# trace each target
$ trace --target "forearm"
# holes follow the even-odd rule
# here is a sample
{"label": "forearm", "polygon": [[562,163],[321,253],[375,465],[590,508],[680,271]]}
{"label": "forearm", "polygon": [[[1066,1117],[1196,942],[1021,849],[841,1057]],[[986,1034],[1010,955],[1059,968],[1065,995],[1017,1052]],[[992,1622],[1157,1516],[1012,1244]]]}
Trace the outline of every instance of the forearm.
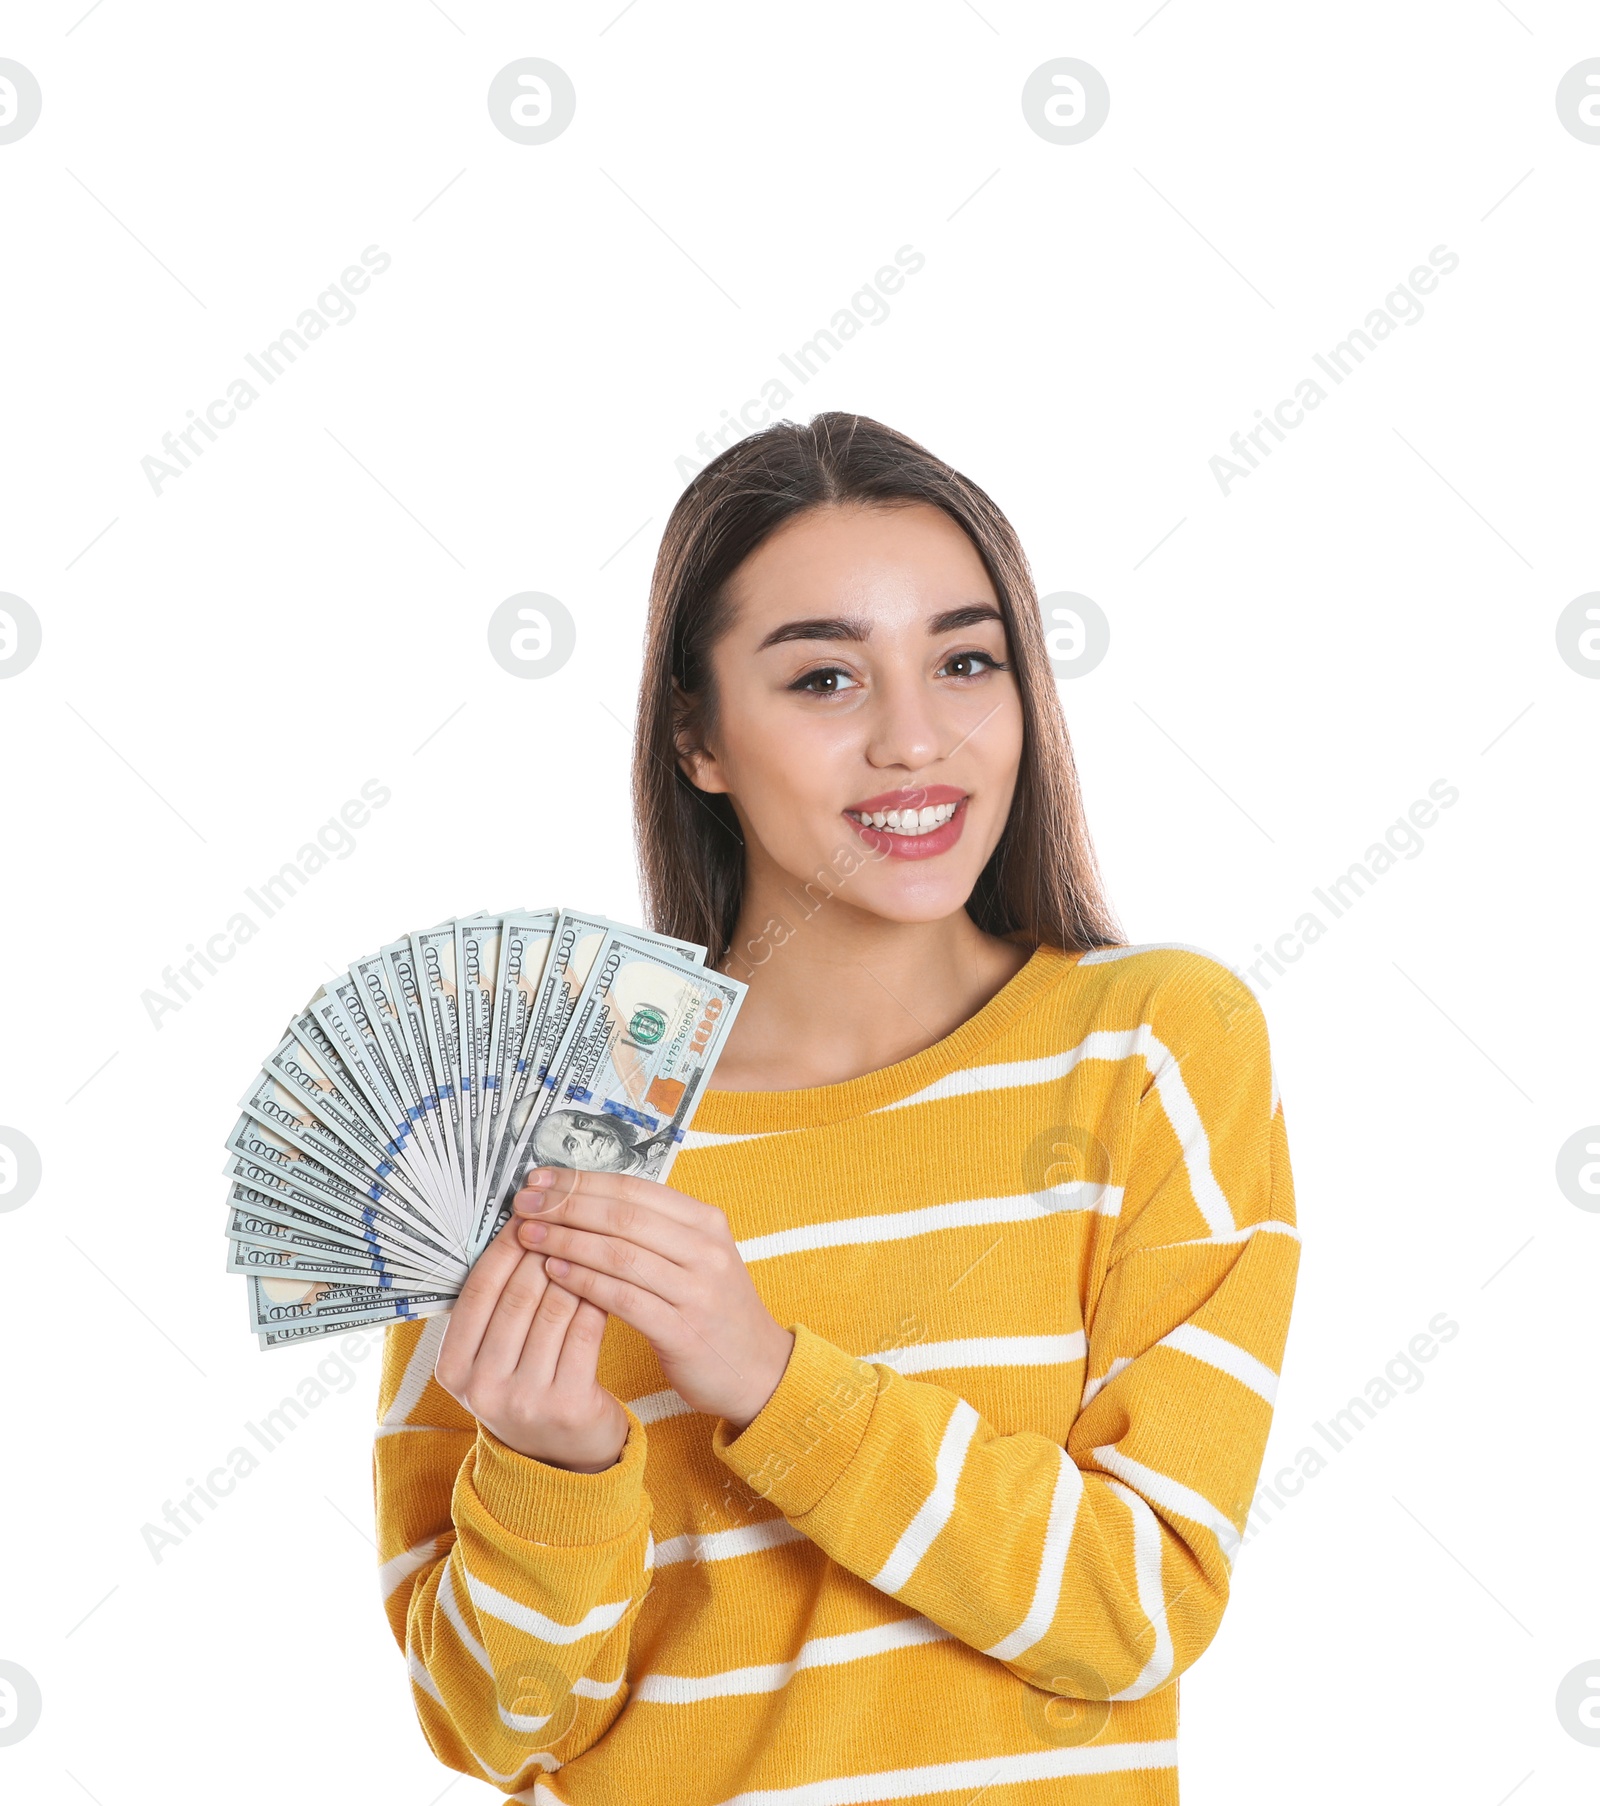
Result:
{"label": "forearm", "polygon": [[[601,1736],[626,1701],[624,1676],[630,1627],[651,1582],[651,1503],[643,1485],[646,1445],[644,1426],[631,1416],[621,1459],[598,1474],[571,1472],[522,1455],[498,1440],[430,1380],[410,1410],[397,1376],[386,1375],[387,1420],[379,1425],[374,1464],[382,1582],[390,1628],[407,1659],[415,1708],[434,1752],[447,1764],[502,1786],[523,1785],[541,1770],[569,1760]],[[408,1351],[398,1345],[392,1368],[400,1369]]]}

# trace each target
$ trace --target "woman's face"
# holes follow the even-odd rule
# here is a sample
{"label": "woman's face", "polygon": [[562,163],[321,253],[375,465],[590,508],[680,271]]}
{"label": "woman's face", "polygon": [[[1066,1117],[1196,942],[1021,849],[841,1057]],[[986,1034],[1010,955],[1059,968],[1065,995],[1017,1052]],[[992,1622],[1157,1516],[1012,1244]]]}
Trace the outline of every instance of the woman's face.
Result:
{"label": "woman's face", "polygon": [[940,509],[921,503],[894,508],[820,507],[787,522],[744,562],[732,579],[733,621],[711,652],[717,716],[704,753],[686,758],[685,770],[702,790],[728,793],[744,833],[751,876],[766,864],[797,893],[809,883],[879,917],[908,923],[942,919],[963,907],[1003,830],[1015,786],[1023,740],[1021,704],[994,587],[967,535]]}

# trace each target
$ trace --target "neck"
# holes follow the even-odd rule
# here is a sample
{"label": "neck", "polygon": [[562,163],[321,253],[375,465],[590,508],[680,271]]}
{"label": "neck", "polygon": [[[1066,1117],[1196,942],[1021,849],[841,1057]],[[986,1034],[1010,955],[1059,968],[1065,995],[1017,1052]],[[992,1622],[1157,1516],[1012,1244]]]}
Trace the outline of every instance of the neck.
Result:
{"label": "neck", "polygon": [[962,910],[936,921],[892,922],[850,905],[841,894],[806,893],[780,873],[748,873],[737,929],[720,969],[750,986],[714,1076],[718,1088],[734,1090],[792,1089],[841,1082],[904,1060],[943,1039],[984,1006],[1027,960],[1027,949],[987,934]]}

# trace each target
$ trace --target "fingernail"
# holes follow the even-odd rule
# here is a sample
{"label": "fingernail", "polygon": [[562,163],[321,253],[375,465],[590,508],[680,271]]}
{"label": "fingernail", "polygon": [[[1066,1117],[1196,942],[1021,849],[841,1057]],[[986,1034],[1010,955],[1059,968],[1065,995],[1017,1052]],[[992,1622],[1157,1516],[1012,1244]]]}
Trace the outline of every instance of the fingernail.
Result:
{"label": "fingernail", "polygon": [[525,1245],[534,1245],[544,1240],[548,1232],[548,1226],[539,1222],[526,1222],[520,1228],[520,1238]]}
{"label": "fingernail", "polygon": [[553,1184],[556,1176],[554,1168],[536,1168],[529,1171],[524,1181],[524,1185],[529,1188],[546,1188]]}

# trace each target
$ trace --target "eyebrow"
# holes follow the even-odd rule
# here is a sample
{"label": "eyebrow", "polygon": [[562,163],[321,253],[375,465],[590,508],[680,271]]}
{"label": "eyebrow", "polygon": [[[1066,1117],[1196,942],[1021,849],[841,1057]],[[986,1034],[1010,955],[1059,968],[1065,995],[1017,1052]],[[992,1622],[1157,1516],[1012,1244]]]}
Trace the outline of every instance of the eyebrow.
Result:
{"label": "eyebrow", "polygon": [[[788,622],[767,634],[757,647],[758,651],[775,645],[798,641],[841,641],[864,643],[870,638],[871,624],[857,617],[817,617]],[[1005,625],[1003,616],[992,603],[971,603],[945,611],[931,619],[928,624],[928,635],[935,636],[992,621]]]}

